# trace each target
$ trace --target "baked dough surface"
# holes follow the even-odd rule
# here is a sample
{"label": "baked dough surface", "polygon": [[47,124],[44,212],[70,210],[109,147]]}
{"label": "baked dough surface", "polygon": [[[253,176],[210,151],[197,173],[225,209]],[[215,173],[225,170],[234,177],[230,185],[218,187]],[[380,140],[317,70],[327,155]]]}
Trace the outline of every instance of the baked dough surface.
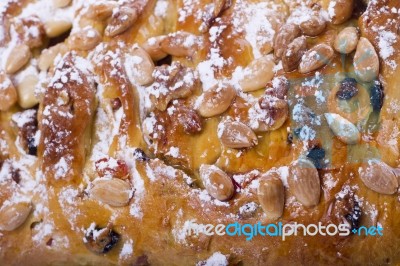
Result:
{"label": "baked dough surface", "polygon": [[[361,181],[359,168],[373,157],[394,168],[399,166],[399,145],[400,75],[399,58],[400,4],[399,0],[371,1],[367,4],[356,1],[351,19],[337,25],[331,23],[332,1],[279,1],[240,0],[232,1],[164,0],[88,1],[74,0],[65,7],[55,7],[61,1],[5,0],[0,4],[0,90],[7,85],[1,75],[5,75],[19,91],[19,103],[0,113],[0,214],[0,224],[6,207],[19,202],[29,202],[31,208],[27,217],[17,229],[0,231],[0,264],[11,265],[197,265],[327,265],[395,265],[400,263],[400,210],[398,192],[388,195],[371,190]],[[277,51],[273,43],[285,22],[299,24],[307,20],[312,8],[317,8],[327,22],[326,28],[316,37],[306,36],[307,50],[319,44],[332,45],[338,33],[347,26],[358,26],[360,36],[370,40],[379,57],[379,81],[384,89],[383,107],[374,113],[370,100],[370,87],[375,81],[359,84],[359,92],[353,99],[357,109],[342,115],[360,128],[361,138],[356,145],[346,145],[331,131],[324,117],[324,113],[337,113],[336,95],[339,83],[346,77],[354,78],[353,53],[342,55],[336,51],[328,63],[315,71],[302,74],[297,70],[285,72],[278,57],[268,75],[289,79],[289,91],[283,97],[289,108],[288,116],[278,128],[271,130],[257,130],[259,121],[252,108],[266,92],[266,86],[250,92],[243,91],[241,81],[249,64]],[[184,224],[192,220],[198,224],[267,223],[339,224],[352,221],[349,217],[359,208],[362,215],[356,219],[358,225],[383,227],[383,236],[290,236],[284,241],[279,237],[255,237],[249,242],[242,236],[187,236]],[[298,201],[288,180],[292,163],[314,149],[323,150],[325,155],[318,171],[321,195],[318,204],[308,208]],[[283,214],[275,221],[263,211],[257,191],[263,174],[272,170],[279,174],[285,188]],[[235,182],[235,193],[229,200],[220,201],[210,196],[199,173],[201,165],[216,165]],[[257,144],[247,148],[230,148],[220,140],[221,123],[230,119],[239,121],[255,131]],[[209,117],[198,113],[203,93],[223,84],[234,89],[234,98],[225,110]],[[113,206],[92,195],[97,181],[121,178],[130,189],[128,202]],[[108,226],[120,236],[117,243],[105,254],[94,253],[86,236],[95,226],[102,229]],[[14,73],[4,74],[13,46],[30,41],[29,32],[40,39],[38,46],[28,43],[32,55],[23,68]],[[28,76],[37,76],[33,105],[22,109],[23,80]],[[41,24],[20,35],[17,30],[18,21],[35,16]],[[51,23],[58,20],[69,23],[68,30],[57,37],[51,36]],[[41,69],[40,60],[45,48],[56,47],[55,55],[47,68]],[[148,46],[155,43],[163,35],[162,48],[151,54]],[[99,36],[90,33],[72,38],[84,30],[94,30]],[[116,35],[121,23],[130,25]],[[106,198],[115,196],[106,185]],[[257,81],[263,78],[263,74],[249,79]],[[124,20],[124,8],[130,10]],[[123,190],[115,193],[123,198]],[[220,12],[214,11],[222,4]]]}

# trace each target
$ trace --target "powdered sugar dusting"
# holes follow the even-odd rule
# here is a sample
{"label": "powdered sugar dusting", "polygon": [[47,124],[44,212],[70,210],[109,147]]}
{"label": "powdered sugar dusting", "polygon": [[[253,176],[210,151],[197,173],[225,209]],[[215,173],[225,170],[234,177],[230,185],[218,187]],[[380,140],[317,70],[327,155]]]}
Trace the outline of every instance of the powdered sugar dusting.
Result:
{"label": "powdered sugar dusting", "polygon": [[227,266],[228,264],[228,262],[227,257],[220,252],[216,252],[210,256],[207,260],[197,263],[196,266]]}
{"label": "powdered sugar dusting", "polygon": [[388,59],[393,56],[395,52],[393,45],[397,43],[398,37],[399,36],[393,33],[393,32],[382,30],[383,31],[379,31],[378,41],[379,53],[380,57],[384,60],[385,63],[393,69],[397,68],[397,64],[394,60]]}

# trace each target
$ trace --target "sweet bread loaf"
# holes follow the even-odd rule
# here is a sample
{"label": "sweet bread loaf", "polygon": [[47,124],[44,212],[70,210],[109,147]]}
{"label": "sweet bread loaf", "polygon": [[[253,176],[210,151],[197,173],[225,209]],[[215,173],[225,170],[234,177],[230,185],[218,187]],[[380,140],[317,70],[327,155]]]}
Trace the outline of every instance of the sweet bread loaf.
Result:
{"label": "sweet bread loaf", "polygon": [[399,175],[399,136],[400,72],[399,63],[400,2],[396,0],[206,0],[122,0],[3,0],[0,6],[0,264],[11,265],[394,265],[400,264]]}

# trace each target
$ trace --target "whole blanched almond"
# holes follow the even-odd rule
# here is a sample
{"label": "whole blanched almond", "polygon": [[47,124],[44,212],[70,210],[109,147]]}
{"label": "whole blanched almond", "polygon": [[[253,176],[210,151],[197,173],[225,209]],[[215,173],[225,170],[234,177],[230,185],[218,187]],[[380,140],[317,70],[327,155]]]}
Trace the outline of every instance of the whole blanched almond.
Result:
{"label": "whole blanched almond", "polygon": [[357,28],[353,27],[346,27],[338,34],[334,42],[334,49],[338,52],[344,54],[348,54],[352,52],[356,49],[359,37],[358,31]]}
{"label": "whole blanched almond", "polygon": [[85,28],[78,32],[72,34],[68,40],[69,47],[72,49],[81,50],[85,51],[90,50],[96,47],[100,42],[101,41],[101,37],[97,30],[93,28],[89,27],[85,27]]}
{"label": "whole blanched almond", "polygon": [[294,195],[298,201],[307,207],[311,207],[317,205],[320,199],[320,181],[319,177],[318,172],[314,165],[310,160],[306,159],[299,159],[291,164],[289,169],[289,174],[288,183],[290,190]]}
{"label": "whole blanched almond", "polygon": [[268,82],[272,80],[274,73],[273,69],[275,65],[273,57],[268,55],[269,56],[264,56],[254,60],[243,70],[243,78],[238,82],[241,87],[242,91],[247,92],[255,91],[264,87]]}
{"label": "whole blanched almond", "polygon": [[23,44],[21,44],[16,46],[12,49],[6,62],[5,69],[7,74],[13,74],[20,70],[22,67],[26,65],[27,64],[31,57],[31,53],[30,49],[27,45]]}
{"label": "whole blanched almond", "polygon": [[365,82],[369,82],[377,78],[379,74],[379,58],[373,46],[367,38],[361,37],[357,45],[357,48],[354,57],[354,70],[356,75],[361,81]]}
{"label": "whole blanched almond", "polygon": [[245,148],[251,147],[258,144],[257,136],[255,134],[248,126],[240,122],[236,121],[231,121],[227,120],[229,121],[224,121],[219,124],[218,129],[218,136],[222,144],[227,147],[236,149]]}
{"label": "whole blanched almond", "polygon": [[359,170],[359,174],[361,179],[366,186],[376,192],[383,194],[393,194],[397,191],[399,184],[396,176],[392,168],[383,162],[375,159],[373,159],[362,165]]}
{"label": "whole blanched almond", "polygon": [[189,56],[193,55],[196,50],[198,44],[198,40],[197,36],[187,32],[181,31],[177,31],[179,32],[171,33],[161,40],[160,44],[161,50],[170,55],[176,56],[178,57]]}
{"label": "whole blanched almond", "polygon": [[315,46],[304,54],[301,60],[299,67],[299,72],[302,73],[308,73],[312,71],[316,70],[328,64],[334,55],[334,52],[332,48],[327,44],[323,43]]}
{"label": "whole blanched almond", "polygon": [[67,6],[71,4],[71,0],[53,0],[53,5],[58,8],[62,8]]}
{"label": "whole blanched almond", "polygon": [[262,208],[266,214],[268,218],[273,219],[277,219],[282,216],[284,208],[284,199],[285,201],[284,192],[284,187],[278,173],[274,171],[269,171],[262,176],[260,180],[259,186],[257,192],[258,198]]}
{"label": "whole blanched almond", "polygon": [[56,45],[43,50],[40,55],[38,61],[38,66],[41,71],[46,71],[53,65],[54,61],[54,60],[58,54],[64,55],[68,50],[68,49],[67,45],[63,43],[60,43]]}
{"label": "whole blanched almond", "polygon": [[53,38],[59,36],[64,33],[71,29],[72,25],[73,24],[69,21],[61,19],[49,19],[45,24],[45,30],[48,37]]}
{"label": "whole blanched almond", "polygon": [[144,50],[149,54],[153,61],[158,61],[166,57],[168,54],[161,49],[161,41],[163,41],[165,37],[164,35],[162,36],[158,36],[150,38],[145,42],[141,45]]}
{"label": "whole blanched almond", "polygon": [[306,38],[303,36],[295,39],[288,45],[287,49],[283,55],[282,58],[282,66],[285,71],[288,72],[292,71],[297,69],[301,60],[302,57],[306,51],[307,47]]}
{"label": "whole blanched almond", "polygon": [[334,113],[325,113],[325,117],[330,128],[335,135],[336,136],[343,142],[350,145],[355,144],[359,142],[361,138],[360,133],[356,126],[352,123],[346,119],[339,115]]}
{"label": "whole blanched almond", "polygon": [[326,21],[318,14],[314,14],[316,15],[313,15],[307,20],[301,23],[299,26],[301,30],[305,35],[312,36],[317,36],[323,32],[325,30],[326,26]]}
{"label": "whole blanched almond", "polygon": [[206,91],[200,96],[198,110],[200,115],[204,117],[212,117],[224,113],[230,106],[232,102],[236,96],[236,92],[234,88],[228,84],[224,84],[220,85],[217,85],[210,89]]}
{"label": "whole blanched almond", "polygon": [[131,192],[132,191],[131,186],[127,182],[117,178],[113,178],[111,179],[98,179],[93,182],[93,186],[90,190],[90,197],[101,202],[109,205],[114,207],[118,207],[125,206],[129,203]]}
{"label": "whole blanched almond", "polygon": [[279,30],[275,37],[273,46],[274,48],[274,54],[275,58],[280,59],[286,50],[288,45],[296,38],[300,36],[301,32],[300,28],[296,25],[291,23],[287,23],[282,26]]}
{"label": "whole blanched almond", "polygon": [[139,15],[137,9],[128,7],[126,6],[121,6],[116,9],[115,8],[111,18],[111,19],[105,30],[105,35],[109,37],[113,37],[122,33],[129,29],[136,21],[137,20]]}
{"label": "whole blanched almond", "polygon": [[11,203],[7,202],[0,210],[0,230],[8,231],[12,231],[16,229],[22,225],[26,220],[30,213],[32,208],[32,206],[30,202],[19,202],[15,203],[11,202]]}
{"label": "whole blanched almond", "polygon": [[93,4],[89,6],[86,13],[85,12],[85,16],[91,19],[93,19],[104,20],[112,16],[113,10],[117,5],[117,2],[111,1],[101,1],[103,2],[98,2]]}
{"label": "whole blanched almond", "polygon": [[39,102],[35,94],[35,88],[39,81],[39,79],[37,75],[29,74],[31,75],[26,75],[17,85],[18,98],[18,102],[21,107],[25,109],[30,108],[38,104]]}
{"label": "whole blanched almond", "polygon": [[12,82],[3,71],[0,71],[0,111],[6,111],[16,103],[18,98],[16,89],[15,88]]}
{"label": "whole blanched almond", "polygon": [[133,79],[132,81],[140,85],[148,85],[154,81],[153,73],[155,66],[151,58],[143,48],[137,46],[137,47],[132,48],[130,52],[125,57],[125,69],[129,77]]}
{"label": "whole blanched almond", "polygon": [[331,18],[332,23],[336,25],[339,24],[346,22],[351,16],[354,8],[354,0],[331,0],[328,7],[328,13]]}
{"label": "whole blanched almond", "polygon": [[232,181],[230,177],[226,173],[216,166],[212,165],[207,165],[203,164],[200,168],[200,176],[207,191],[212,197],[218,200],[223,201],[229,200],[233,196],[234,192],[234,186]]}

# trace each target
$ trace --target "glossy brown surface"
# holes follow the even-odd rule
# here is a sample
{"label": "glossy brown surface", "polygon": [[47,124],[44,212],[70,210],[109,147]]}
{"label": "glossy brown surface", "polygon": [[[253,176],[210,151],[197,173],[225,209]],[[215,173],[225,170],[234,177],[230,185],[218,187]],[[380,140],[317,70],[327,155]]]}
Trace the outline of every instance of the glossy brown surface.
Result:
{"label": "glossy brown surface", "polygon": [[[297,7],[294,1],[232,1],[231,7],[219,13],[219,17],[205,27],[216,27],[201,33],[200,28],[204,21],[196,15],[196,10],[204,10],[212,1],[169,1],[164,17],[156,13],[156,0],[138,1],[146,7],[132,27],[114,37],[103,37],[102,43],[89,53],[84,51],[68,53],[57,66],[53,66],[48,74],[54,80],[45,86],[39,106],[39,127],[41,131],[38,158],[27,157],[33,163],[22,164],[26,156],[16,145],[17,134],[10,126],[11,115],[22,109],[16,106],[5,112],[0,112],[0,140],[8,145],[0,145],[0,166],[4,169],[6,161],[21,162],[21,184],[10,180],[11,170],[0,184],[0,201],[1,205],[25,187],[33,207],[32,213],[21,227],[11,232],[2,231],[0,241],[0,261],[15,265],[69,265],[73,264],[96,265],[142,265],[145,260],[151,265],[193,265],[208,258],[217,251],[225,255],[230,265],[366,265],[400,264],[400,214],[398,194],[386,195],[374,192],[363,184],[358,171],[362,161],[377,157],[392,167],[399,166],[398,109],[392,103],[400,103],[400,68],[386,62],[397,62],[400,48],[398,40],[399,14],[378,11],[383,7],[400,9],[400,3],[395,0],[373,2],[359,20],[355,17],[340,25],[329,25],[318,37],[307,37],[307,48],[323,43],[332,45],[338,32],[346,26],[360,26],[362,36],[369,39],[379,54],[381,66],[380,79],[384,87],[385,100],[381,112],[372,117],[367,89],[372,84],[360,84],[358,94],[342,108],[336,107],[337,86],[347,75],[353,77],[352,54],[345,56],[335,53],[328,65],[305,75],[295,71],[287,73],[278,68],[274,75],[287,77],[291,83],[287,96],[290,116],[281,127],[273,131],[257,132],[257,146],[243,149],[226,148],[218,137],[218,124],[229,116],[249,125],[253,122],[249,112],[254,102],[264,94],[265,88],[246,94],[237,89],[237,96],[225,113],[209,118],[200,117],[195,109],[197,99],[210,83],[200,76],[203,87],[194,89],[191,94],[173,101],[163,110],[144,106],[143,91],[150,88],[132,83],[124,65],[131,46],[144,43],[148,38],[182,30],[201,37],[201,46],[190,56],[171,59],[196,70],[213,55],[225,59],[223,67],[204,65],[213,72],[215,80],[233,80],[238,67],[246,67],[255,57],[272,53],[272,40],[255,45],[246,39],[245,31],[236,30],[254,22],[255,14],[243,12],[248,7],[272,11],[266,15],[275,32]],[[385,229],[382,237],[362,236],[328,237],[319,235],[290,237],[284,241],[279,237],[256,237],[249,242],[242,236],[188,236],[182,231],[186,221],[195,220],[198,224],[274,222],[266,217],[260,205],[257,193],[258,182],[263,173],[274,168],[282,174],[292,162],[316,148],[325,150],[325,158],[318,172],[322,194],[316,207],[306,207],[297,201],[290,187],[285,187],[285,206],[279,223],[342,223],[350,215],[358,217],[355,222],[365,226],[380,225]],[[129,182],[133,189],[129,206],[112,207],[88,196],[88,190],[97,177],[95,162],[109,157],[125,160],[130,172]],[[204,164],[214,164],[227,173],[234,181],[236,192],[231,200],[221,203],[208,195],[199,176],[199,167]],[[360,144],[346,145],[334,136],[323,117],[324,113],[347,109],[346,118],[363,130]],[[122,238],[107,254],[95,254],[86,247],[82,237],[93,222],[102,229],[110,224]],[[381,26],[395,34],[394,53],[383,60],[378,31],[371,30]],[[103,33],[108,21],[83,17],[76,24],[89,25]],[[148,137],[143,121],[148,117],[158,130]],[[315,131],[315,138],[301,140],[305,124]],[[7,12],[15,17],[19,14],[18,4],[12,3]],[[382,125],[376,128],[367,124],[375,117]],[[90,62],[93,67],[82,73],[82,62]],[[67,83],[56,73],[67,69]],[[255,208],[243,214],[243,207],[253,203]],[[149,157],[135,157],[137,147]],[[55,87],[61,79],[66,95]],[[327,9],[330,1],[321,1],[322,9]],[[301,106],[301,119],[293,113]],[[67,166],[59,164],[61,159],[67,160]],[[234,25],[234,18],[241,22]],[[121,104],[114,105],[117,98]],[[133,250],[125,252],[130,245]],[[322,95],[326,102],[320,102]],[[321,117],[318,123],[314,117]],[[361,209],[360,220],[357,213]]]}

